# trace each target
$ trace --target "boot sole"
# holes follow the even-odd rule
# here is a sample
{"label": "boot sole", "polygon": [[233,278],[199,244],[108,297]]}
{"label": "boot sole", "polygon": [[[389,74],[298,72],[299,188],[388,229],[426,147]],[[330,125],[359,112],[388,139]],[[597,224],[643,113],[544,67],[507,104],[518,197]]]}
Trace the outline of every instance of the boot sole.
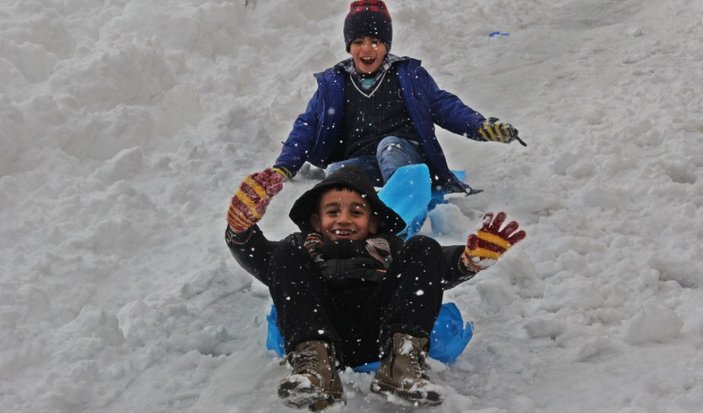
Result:
{"label": "boot sole", "polygon": [[345,402],[341,395],[332,395],[317,391],[301,391],[301,389],[294,387],[290,388],[283,387],[278,389],[278,395],[284,405],[291,408],[301,409],[307,407],[312,411],[318,411],[326,408],[334,404]]}
{"label": "boot sole", "polygon": [[371,392],[381,395],[389,402],[393,403],[397,400],[404,402],[416,407],[433,407],[441,405],[443,401],[441,395],[434,393],[429,393],[429,395],[434,395],[437,399],[424,397],[422,393],[402,391],[392,386],[382,382],[377,381],[373,381],[370,388]]}
{"label": "boot sole", "polygon": [[331,397],[326,398],[328,399],[317,401],[310,405],[308,407],[310,411],[315,412],[320,411],[329,407],[336,405],[346,405],[346,401],[341,397],[337,398]]}

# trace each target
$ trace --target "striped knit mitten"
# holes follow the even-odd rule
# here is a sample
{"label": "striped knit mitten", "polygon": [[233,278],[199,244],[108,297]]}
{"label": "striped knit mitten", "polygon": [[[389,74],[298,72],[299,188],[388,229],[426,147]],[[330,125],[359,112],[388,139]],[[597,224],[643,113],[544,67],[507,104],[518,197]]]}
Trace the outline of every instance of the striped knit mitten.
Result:
{"label": "striped knit mitten", "polygon": [[518,231],[519,226],[516,221],[511,221],[501,229],[502,225],[507,215],[503,212],[498,212],[497,214],[491,213],[485,214],[482,227],[474,234],[469,235],[464,252],[461,257],[462,264],[470,271],[477,272],[485,269],[492,265],[512,246],[526,237],[526,233],[523,229]]}
{"label": "striped knit mitten", "polygon": [[283,187],[283,176],[269,167],[265,170],[245,177],[231,201],[227,215],[227,221],[230,228],[235,232],[243,232],[249,229],[261,219],[272,197],[278,193]]}

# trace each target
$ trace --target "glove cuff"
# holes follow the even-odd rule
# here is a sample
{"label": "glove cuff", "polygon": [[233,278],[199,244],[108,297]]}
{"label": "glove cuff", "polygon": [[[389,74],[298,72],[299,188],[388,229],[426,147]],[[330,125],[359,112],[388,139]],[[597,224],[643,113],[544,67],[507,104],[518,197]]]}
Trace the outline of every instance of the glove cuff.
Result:
{"label": "glove cuff", "polygon": [[477,273],[489,267],[483,267],[476,264],[472,262],[471,257],[465,253],[461,255],[460,264],[461,269],[465,272],[472,273]]}
{"label": "glove cuff", "polygon": [[273,169],[272,170],[280,175],[281,175],[284,180],[285,181],[289,180],[293,177],[293,173],[287,168],[280,166],[275,166],[271,168]]}
{"label": "glove cuff", "polygon": [[228,245],[241,245],[246,244],[254,233],[254,227],[251,227],[246,230],[242,232],[236,232],[228,225],[225,232],[225,240]]}

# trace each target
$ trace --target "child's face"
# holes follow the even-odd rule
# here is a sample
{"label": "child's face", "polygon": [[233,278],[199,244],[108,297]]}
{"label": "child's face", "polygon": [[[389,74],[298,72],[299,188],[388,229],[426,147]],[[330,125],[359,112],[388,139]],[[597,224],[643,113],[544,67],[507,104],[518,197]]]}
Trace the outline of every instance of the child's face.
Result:
{"label": "child's face", "polygon": [[366,74],[373,74],[379,69],[382,64],[387,53],[386,45],[378,39],[367,36],[356,39],[351,43],[349,53],[351,54],[355,68],[359,73]]}
{"label": "child's face", "polygon": [[369,205],[359,193],[348,189],[334,189],[326,192],[320,197],[318,213],[311,214],[311,225],[315,231],[319,233],[325,238],[332,240],[362,240],[377,232],[376,220]]}

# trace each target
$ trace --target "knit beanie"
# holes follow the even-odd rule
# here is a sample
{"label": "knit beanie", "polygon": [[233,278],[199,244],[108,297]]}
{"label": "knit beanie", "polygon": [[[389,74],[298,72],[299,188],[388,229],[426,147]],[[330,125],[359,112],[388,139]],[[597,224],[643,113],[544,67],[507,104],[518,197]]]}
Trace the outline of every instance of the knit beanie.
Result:
{"label": "knit beanie", "polygon": [[387,50],[390,51],[392,39],[392,21],[388,10],[384,2],[380,0],[361,0],[359,1],[353,1],[350,5],[350,10],[345,19],[344,28],[344,36],[347,53],[349,52],[351,43],[356,39],[368,36],[381,40],[386,46]]}

